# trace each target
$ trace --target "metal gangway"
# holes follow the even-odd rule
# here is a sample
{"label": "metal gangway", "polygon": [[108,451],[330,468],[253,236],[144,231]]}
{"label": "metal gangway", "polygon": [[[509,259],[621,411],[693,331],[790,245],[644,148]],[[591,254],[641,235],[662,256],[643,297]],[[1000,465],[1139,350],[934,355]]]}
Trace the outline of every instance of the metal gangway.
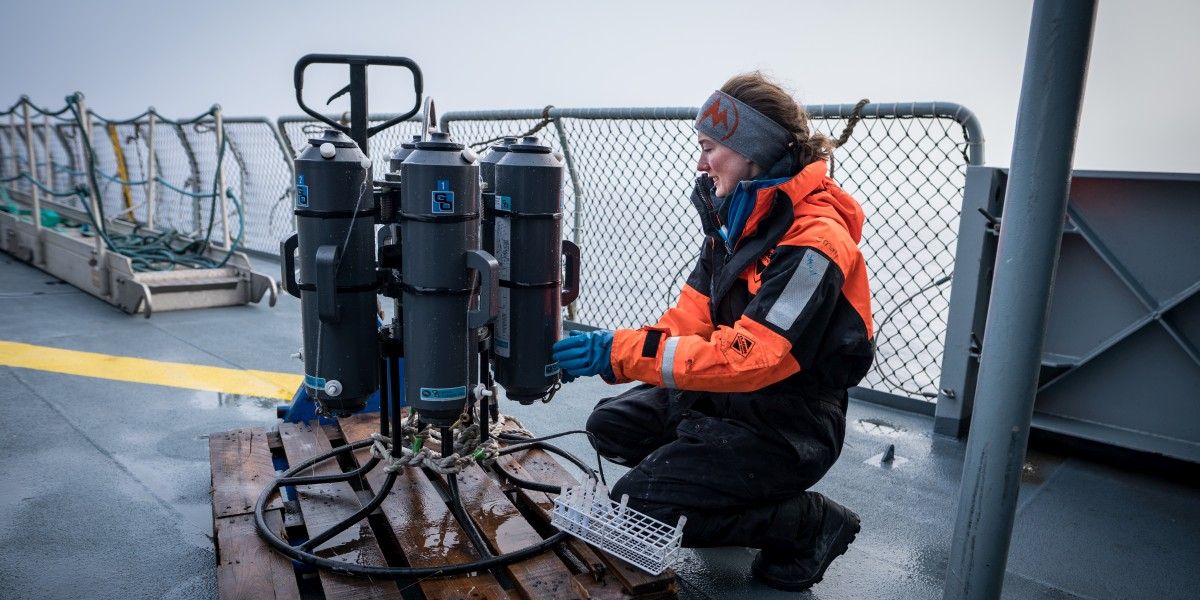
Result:
{"label": "metal gangway", "polygon": [[86,109],[82,93],[68,96],[64,107],[55,111],[42,108],[24,97],[0,115],[8,118],[0,134],[0,248],[131,314],[150,316],[155,312],[259,302],[267,294],[273,307],[278,293],[275,279],[253,271],[248,256],[239,250],[247,228],[236,187],[227,187],[231,171],[235,186],[248,172],[236,156],[237,170],[226,169],[227,156],[232,154],[219,105],[194,118],[176,121],[164,117],[151,109],[129,120],[105,119]]}

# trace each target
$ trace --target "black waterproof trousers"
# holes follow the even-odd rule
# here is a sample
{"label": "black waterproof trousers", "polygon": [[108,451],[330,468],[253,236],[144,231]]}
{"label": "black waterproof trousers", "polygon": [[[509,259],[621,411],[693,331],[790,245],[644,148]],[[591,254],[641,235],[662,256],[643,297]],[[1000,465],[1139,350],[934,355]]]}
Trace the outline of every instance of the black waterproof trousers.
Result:
{"label": "black waterproof trousers", "polygon": [[586,425],[599,452],[608,459],[633,468],[612,487],[612,497],[617,500],[627,493],[630,507],[671,525],[685,515],[684,547],[740,546],[789,551],[806,544],[820,526],[822,500],[809,490],[829,469],[840,455],[845,433],[846,392],[809,389],[797,396],[795,388],[786,392],[720,393],[677,391],[644,384],[598,402]]}

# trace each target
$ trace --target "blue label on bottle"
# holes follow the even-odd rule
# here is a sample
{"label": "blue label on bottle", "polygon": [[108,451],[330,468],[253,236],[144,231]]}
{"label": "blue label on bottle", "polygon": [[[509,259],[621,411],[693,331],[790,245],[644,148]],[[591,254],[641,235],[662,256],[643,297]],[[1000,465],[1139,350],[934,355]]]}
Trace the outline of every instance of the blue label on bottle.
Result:
{"label": "blue label on bottle", "polygon": [[465,386],[460,386],[451,388],[420,388],[420,395],[422,399],[435,400],[452,400],[465,399],[467,395]]}
{"label": "blue label on bottle", "polygon": [[304,175],[297,175],[297,188],[296,207],[305,207],[305,208],[309,206],[309,201],[308,186],[304,184]]}
{"label": "blue label on bottle", "polygon": [[432,192],[432,204],[431,211],[436,214],[453,214],[455,211],[455,201],[454,192],[442,188],[444,184],[448,185],[448,181],[439,181],[438,184],[439,189]]}
{"label": "blue label on bottle", "polygon": [[454,192],[436,192],[433,192],[433,215],[439,215],[454,214]]}

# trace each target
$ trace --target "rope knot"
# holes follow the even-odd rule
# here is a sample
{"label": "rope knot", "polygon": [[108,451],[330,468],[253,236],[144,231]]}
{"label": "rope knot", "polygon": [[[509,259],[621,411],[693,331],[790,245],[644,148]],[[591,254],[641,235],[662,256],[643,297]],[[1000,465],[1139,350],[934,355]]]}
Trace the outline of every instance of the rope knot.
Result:
{"label": "rope knot", "polygon": [[861,118],[861,111],[865,105],[869,103],[869,99],[864,98],[859,101],[854,108],[848,118],[847,124],[840,136],[833,142],[834,147],[840,147],[849,141],[854,129]]}

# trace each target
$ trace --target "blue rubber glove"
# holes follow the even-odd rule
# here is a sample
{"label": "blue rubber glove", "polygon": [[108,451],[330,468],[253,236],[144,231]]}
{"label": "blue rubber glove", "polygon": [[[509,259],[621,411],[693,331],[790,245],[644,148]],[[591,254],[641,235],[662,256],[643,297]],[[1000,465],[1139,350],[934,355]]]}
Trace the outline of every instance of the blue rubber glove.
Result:
{"label": "blue rubber glove", "polygon": [[613,331],[609,330],[582,331],[572,330],[568,337],[555,343],[552,349],[552,357],[567,374],[576,377],[585,377],[599,374],[607,381],[614,381],[615,377],[611,365],[611,348],[613,337]]}

